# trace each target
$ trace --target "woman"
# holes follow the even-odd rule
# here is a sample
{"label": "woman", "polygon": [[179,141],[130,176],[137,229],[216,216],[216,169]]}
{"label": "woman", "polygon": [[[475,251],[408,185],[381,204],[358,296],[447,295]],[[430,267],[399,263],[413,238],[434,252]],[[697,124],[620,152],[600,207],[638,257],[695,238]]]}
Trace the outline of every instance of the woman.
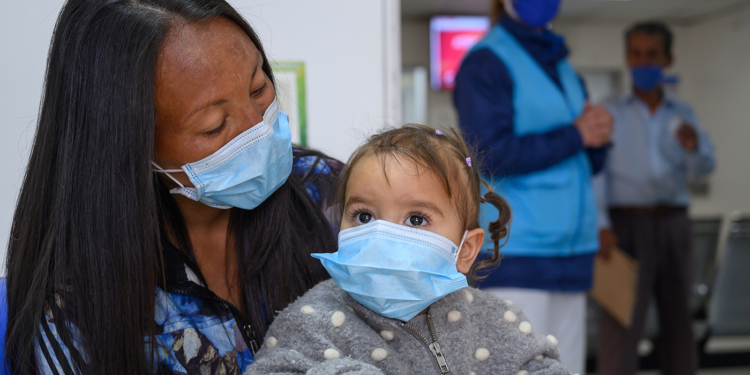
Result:
{"label": "woman", "polygon": [[70,0],[65,3],[56,25],[49,56],[45,89],[35,141],[14,218],[7,262],[9,320],[6,338],[6,359],[13,374],[68,374],[207,373],[238,374],[245,371],[275,314],[328,275],[310,253],[333,251],[336,231],[326,218],[328,190],[338,172],[340,164],[310,151],[292,150],[286,115],[278,111],[271,68],[257,37],[245,20],[223,0]]}
{"label": "woman", "polygon": [[[478,149],[485,157],[488,172],[494,179],[493,188],[506,198],[514,213],[512,229],[507,245],[503,248],[504,258],[498,270],[479,283],[479,287],[518,304],[534,323],[536,333],[558,336],[561,361],[574,373],[584,373],[585,339],[585,293],[591,286],[594,255],[598,249],[596,213],[590,179],[602,166],[611,129],[611,116],[601,107],[592,107],[587,104],[585,90],[578,76],[566,58],[568,52],[562,37],[550,32],[550,24],[559,10],[561,0],[495,0],[494,5],[495,24],[485,37],[468,53],[457,75],[454,99],[462,127],[468,138],[477,141]],[[487,219],[498,215],[490,208],[483,208]]]}

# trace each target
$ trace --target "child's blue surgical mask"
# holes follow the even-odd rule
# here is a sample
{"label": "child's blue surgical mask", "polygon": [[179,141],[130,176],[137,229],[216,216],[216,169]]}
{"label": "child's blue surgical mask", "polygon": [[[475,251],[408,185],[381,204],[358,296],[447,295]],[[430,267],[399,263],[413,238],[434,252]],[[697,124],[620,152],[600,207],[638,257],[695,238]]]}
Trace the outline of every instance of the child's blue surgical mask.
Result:
{"label": "child's blue surgical mask", "polygon": [[[287,115],[279,110],[276,98],[264,113],[263,121],[242,133],[211,155],[199,161],[183,165],[181,169],[165,170],[153,163],[157,172],[164,173],[181,187],[170,190],[171,194],[179,194],[213,207],[225,209],[236,207],[249,210],[254,209],[285,183],[292,170],[293,157],[292,152],[291,135]],[[186,173],[194,187],[186,187],[169,174],[178,172]]]}
{"label": "child's blue surgical mask", "polygon": [[312,254],[319,259],[340,288],[346,291],[354,299],[378,314],[403,321],[408,321],[435,302],[447,295],[468,286],[466,277],[456,270],[456,261],[468,231],[464,233],[464,237],[458,247],[448,239],[429,231],[378,220],[367,224],[344,230],[339,233],[339,251],[331,254],[322,253]]}

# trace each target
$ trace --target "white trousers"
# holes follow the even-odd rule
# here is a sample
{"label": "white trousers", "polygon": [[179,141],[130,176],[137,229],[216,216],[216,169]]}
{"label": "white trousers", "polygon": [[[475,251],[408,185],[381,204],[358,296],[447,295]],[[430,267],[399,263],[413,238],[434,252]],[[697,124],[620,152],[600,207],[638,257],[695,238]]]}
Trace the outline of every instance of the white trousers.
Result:
{"label": "white trousers", "polygon": [[541,338],[545,337],[550,334],[557,338],[561,361],[573,374],[585,374],[586,336],[586,292],[554,292],[534,289],[512,288],[486,288],[484,290],[503,299],[511,300],[517,307],[521,308],[531,324],[534,333]]}

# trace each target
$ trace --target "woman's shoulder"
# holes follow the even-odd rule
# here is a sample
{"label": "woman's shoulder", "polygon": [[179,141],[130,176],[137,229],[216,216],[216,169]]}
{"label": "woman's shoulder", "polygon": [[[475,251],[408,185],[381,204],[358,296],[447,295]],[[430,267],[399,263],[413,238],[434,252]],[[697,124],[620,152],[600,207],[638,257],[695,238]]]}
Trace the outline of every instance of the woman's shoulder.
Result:
{"label": "woman's shoulder", "polygon": [[343,164],[337,160],[317,151],[306,149],[294,149],[294,158],[292,175],[302,186],[313,201],[319,206],[331,223],[335,222],[333,213],[328,211],[332,203],[339,174],[343,168]]}
{"label": "woman's shoulder", "polygon": [[293,151],[294,158],[293,167],[293,173],[301,177],[313,175],[332,175],[337,176],[343,167],[343,163],[318,151],[302,148],[295,148]]}

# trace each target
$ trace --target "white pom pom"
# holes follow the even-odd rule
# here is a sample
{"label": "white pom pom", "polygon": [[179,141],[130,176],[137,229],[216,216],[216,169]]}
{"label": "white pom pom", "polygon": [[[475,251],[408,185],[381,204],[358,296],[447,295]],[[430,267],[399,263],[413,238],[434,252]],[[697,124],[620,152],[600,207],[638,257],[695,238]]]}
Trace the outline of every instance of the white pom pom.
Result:
{"label": "white pom pom", "polygon": [[476,350],[475,355],[475,359],[480,360],[478,361],[483,361],[489,358],[490,353],[489,352],[486,348],[480,348]]}
{"label": "white pom pom", "polygon": [[331,324],[335,327],[339,327],[343,325],[345,321],[345,315],[342,311],[337,311],[332,314],[331,319]]}
{"label": "white pom pom", "polygon": [[546,338],[552,345],[556,347],[558,345],[558,341],[556,337],[552,335],[548,335]]}
{"label": "white pom pom", "polygon": [[327,360],[331,360],[336,359],[340,357],[340,353],[337,350],[333,349],[326,349],[323,354],[325,359]]}
{"label": "white pom pom", "polygon": [[536,354],[535,359],[540,361],[543,360],[544,357],[540,354],[541,355],[537,355]]}
{"label": "white pom pom", "polygon": [[315,309],[308,305],[303,305],[305,306],[302,306],[301,310],[300,310],[302,314],[307,315],[311,315],[316,313]]}
{"label": "white pom pom", "polygon": [[452,322],[457,322],[461,317],[461,313],[458,311],[454,310],[449,312],[447,317],[449,322],[454,323]]}
{"label": "white pom pom", "polygon": [[503,302],[507,305],[512,306],[515,304],[511,301],[506,299],[507,300],[503,300]]}
{"label": "white pom pom", "polygon": [[469,291],[466,289],[464,289],[463,292],[465,297],[469,303],[472,303],[474,298],[473,294]]}
{"label": "white pom pom", "polygon": [[529,334],[532,332],[532,328],[531,324],[527,321],[525,321],[520,323],[518,328],[520,332],[525,334]]}
{"label": "white pom pom", "polygon": [[516,372],[516,375],[529,375],[528,371],[524,370],[523,370]]}
{"label": "white pom pom", "polygon": [[376,361],[381,361],[385,359],[387,355],[387,351],[385,349],[381,348],[377,348],[371,353],[371,358]]}
{"label": "white pom pom", "polygon": [[269,348],[273,348],[277,346],[278,341],[275,337],[271,336],[267,338],[266,338],[265,342],[267,347]]}
{"label": "white pom pom", "polygon": [[380,333],[381,337],[386,340],[388,341],[393,340],[394,336],[394,334],[392,331],[388,330],[382,330]]}
{"label": "white pom pom", "polygon": [[517,318],[516,314],[512,311],[506,311],[503,316],[504,320],[508,322],[513,323],[517,320]]}

